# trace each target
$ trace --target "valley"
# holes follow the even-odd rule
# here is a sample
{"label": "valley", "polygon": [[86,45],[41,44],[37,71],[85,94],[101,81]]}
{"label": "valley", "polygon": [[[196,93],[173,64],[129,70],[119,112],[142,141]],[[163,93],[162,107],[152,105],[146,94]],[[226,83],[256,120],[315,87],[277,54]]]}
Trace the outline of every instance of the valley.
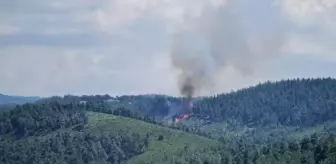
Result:
{"label": "valley", "polygon": [[62,97],[53,97],[41,99],[37,101],[8,107],[0,112],[0,163],[140,163],[201,163],[259,163],[313,163],[336,163],[336,80],[329,78],[320,79],[297,79],[274,82],[268,82],[233,92],[217,95],[212,97],[198,98],[194,103],[189,117],[177,123],[174,121],[184,102],[182,98],[163,95],[141,95],[112,97],[108,95],[82,96],[66,95]]}

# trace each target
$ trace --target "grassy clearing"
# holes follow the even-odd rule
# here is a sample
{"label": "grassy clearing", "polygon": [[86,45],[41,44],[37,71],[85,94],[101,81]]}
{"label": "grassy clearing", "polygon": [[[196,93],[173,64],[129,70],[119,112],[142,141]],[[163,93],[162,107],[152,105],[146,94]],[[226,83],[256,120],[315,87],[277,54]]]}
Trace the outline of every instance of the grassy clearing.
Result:
{"label": "grassy clearing", "polygon": [[[105,114],[97,113],[89,113],[89,128],[92,132],[97,131],[109,131],[111,132],[121,130],[130,130],[141,135],[145,135],[149,134],[149,145],[148,150],[144,153],[130,160],[129,163],[153,163],[153,161],[157,161],[165,158],[169,158],[173,156],[178,154],[179,150],[183,150],[186,146],[191,151],[200,149],[205,148],[218,146],[218,142],[207,138],[184,132],[156,125],[154,125],[141,121],[128,118]],[[159,136],[163,136],[163,140],[160,141],[158,140]],[[170,155],[167,157],[168,153]]]}

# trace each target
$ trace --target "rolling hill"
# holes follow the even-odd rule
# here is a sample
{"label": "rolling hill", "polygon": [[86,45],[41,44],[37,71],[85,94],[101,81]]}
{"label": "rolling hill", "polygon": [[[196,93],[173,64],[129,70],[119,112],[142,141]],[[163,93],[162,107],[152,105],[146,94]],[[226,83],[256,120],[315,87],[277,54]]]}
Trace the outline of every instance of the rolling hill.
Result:
{"label": "rolling hill", "polygon": [[195,108],[194,112],[198,114],[203,114],[211,116],[211,118],[219,120],[232,120],[239,124],[246,125],[250,127],[256,127],[260,126],[265,127],[272,125],[280,124],[286,126],[291,126],[310,127],[331,120],[335,120],[336,116],[336,87],[336,80],[331,78],[321,78],[319,79],[303,79],[285,80],[274,82],[268,82],[226,94],[221,94],[213,97],[205,98],[195,104]]}
{"label": "rolling hill", "polygon": [[18,104],[22,104],[30,102],[34,102],[40,99],[39,97],[32,97],[16,96],[12,96],[1,94],[0,95],[0,105],[5,105]]}
{"label": "rolling hill", "polygon": [[[211,151],[202,154],[202,152],[220,147],[220,142],[208,138],[185,132],[129,118],[107,114],[83,111],[84,106],[79,104],[69,104],[51,103],[49,104],[27,104],[8,111],[0,112],[0,123],[0,159],[1,163],[93,163],[160,163],[185,162],[191,158],[201,161],[211,161],[210,156]],[[200,155],[196,156],[188,156],[192,152]]]}
{"label": "rolling hill", "polygon": [[[179,159],[179,153],[182,153],[188,149],[188,151],[199,152],[203,150],[208,149],[219,147],[220,142],[203,137],[181,131],[176,130],[132,119],[123,117],[104,114],[96,113],[90,113],[89,120],[89,131],[92,133],[97,133],[105,131],[111,131],[128,130],[140,135],[141,136],[148,136],[148,145],[147,150],[143,153],[139,155],[133,157],[126,162],[129,163],[171,163],[175,159],[182,162],[186,159]],[[208,158],[205,155],[199,156],[199,160]]]}
{"label": "rolling hill", "polygon": [[[331,78],[320,78],[316,79],[299,79],[285,80],[274,82],[268,82],[233,92],[204,98],[194,104],[193,112],[196,117],[184,122],[186,127],[195,131],[204,131],[210,135],[217,138],[224,134],[229,135],[234,131],[234,135],[238,134],[240,135],[245,134],[249,136],[253,135],[259,137],[279,136],[291,134],[311,134],[316,132],[335,131],[336,127],[336,80]],[[211,123],[204,124],[205,120]],[[227,131],[229,134],[225,134]],[[305,132],[310,131],[310,133]]]}
{"label": "rolling hill", "polygon": [[331,78],[322,78],[318,79],[302,79],[284,80],[276,82],[268,82],[233,92],[195,100],[192,116],[178,124],[167,125],[161,122],[164,118],[177,110],[183,102],[178,98],[161,95],[146,95],[111,97],[107,95],[51,97],[13,107],[9,110],[0,111],[0,163],[123,163],[127,164],[158,163],[195,163],[199,164],[210,163],[256,163],[261,164],[276,163],[318,163],[331,164],[336,163],[336,80]]}
{"label": "rolling hill", "polygon": [[209,163],[213,164],[230,163],[256,163],[267,164],[271,163],[278,164],[286,162],[295,164],[307,161],[307,163],[324,163],[331,164],[335,162],[336,147],[336,136],[332,134],[328,136],[317,136],[316,134],[304,139],[287,141],[282,140],[276,141],[262,145],[255,144],[248,138],[243,139],[241,138],[218,141],[186,132],[125,117],[108,114],[90,112],[86,112],[83,105],[51,103],[52,104],[27,104],[8,111],[0,112],[0,162],[5,164],[10,163],[97,163],[101,164],[108,163],[150,164],[161,163],[165,164],[192,163],[200,164]]}

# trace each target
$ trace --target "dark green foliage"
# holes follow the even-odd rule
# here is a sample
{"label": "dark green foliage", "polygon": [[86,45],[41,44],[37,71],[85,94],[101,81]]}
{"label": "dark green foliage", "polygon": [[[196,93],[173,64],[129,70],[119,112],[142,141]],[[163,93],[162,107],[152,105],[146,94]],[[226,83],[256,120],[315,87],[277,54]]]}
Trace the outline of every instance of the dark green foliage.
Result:
{"label": "dark green foliage", "polygon": [[96,102],[102,101],[106,101],[110,99],[112,99],[112,97],[108,95],[92,95],[90,96],[86,95],[80,96],[70,95],[66,95],[62,97],[60,96],[54,96],[42,99],[41,99],[37,102],[41,103],[45,103],[56,102],[64,104],[75,103],[85,102],[89,101]]}
{"label": "dark green foliage", "polygon": [[28,136],[38,135],[45,134],[52,131],[63,128],[67,128],[76,125],[81,124],[85,124],[87,120],[87,116],[86,116],[82,106],[78,104],[72,104],[62,105],[56,102],[45,104],[25,104],[21,106],[17,106],[13,109],[4,111],[0,113],[0,135],[7,135],[12,136],[18,138],[22,138]]}
{"label": "dark green foliage", "polygon": [[159,141],[162,141],[164,138],[164,136],[160,135],[158,138]]}
{"label": "dark green foliage", "polygon": [[128,159],[145,151],[148,144],[148,138],[139,135],[128,131],[100,132],[93,133],[86,128],[88,121],[84,104],[71,103],[67,104],[63,102],[53,101],[47,101],[34,104],[26,104],[21,106],[17,106],[13,109],[0,112],[0,163],[119,163]]}
{"label": "dark green foliage", "polygon": [[[273,83],[269,82],[235,92],[199,99],[195,101],[192,118],[209,126],[193,126],[186,124],[169,126],[180,131],[164,128],[158,122],[168,113],[172,103],[178,104],[182,101],[176,98],[159,95],[147,95],[112,97],[108,95],[80,96],[67,95],[63,97],[53,97],[41,100],[36,103],[16,106],[11,109],[3,110],[0,114],[0,163],[128,163],[165,163],[169,164],[188,163],[203,164],[207,163],[216,164],[281,164],[285,163],[300,164],[336,164],[336,136],[330,132],[336,127],[336,80],[329,78],[323,79],[306,79],[286,80]],[[293,138],[291,132],[305,132],[309,130],[315,131],[315,126],[322,126],[320,133]],[[212,134],[213,129],[206,129],[216,126],[223,129],[218,136]],[[239,128],[249,132],[240,133]],[[108,114],[94,114],[93,112],[104,113]],[[92,114],[88,119],[88,113]],[[290,127],[296,129],[291,131]],[[198,134],[193,135],[187,132]],[[213,138],[212,140],[203,137]],[[137,120],[149,122],[145,123]],[[262,140],[261,136],[266,136]]]}
{"label": "dark green foliage", "polygon": [[[58,96],[55,96],[39,100],[38,102],[42,103],[57,102],[62,104],[77,103],[87,104],[90,111],[97,111],[107,113],[111,113],[111,110],[122,108],[133,112],[143,116],[163,116],[167,115],[169,111],[169,107],[168,102],[180,102],[179,99],[162,95],[148,95],[128,96],[112,97],[108,95],[94,95],[90,96],[86,95],[82,96],[66,95],[62,97]],[[100,107],[96,108],[92,106],[94,104]]]}
{"label": "dark green foliage", "polygon": [[307,79],[285,80],[273,83],[269,82],[228,94],[223,94],[213,97],[205,98],[195,104],[194,114],[210,116],[213,120],[216,119],[234,122],[242,125],[246,125],[250,127],[267,127],[275,125],[295,126],[299,126],[302,128],[320,124],[331,120],[335,120],[336,116],[336,79],[325,78],[321,79]]}
{"label": "dark green foliage", "polygon": [[160,95],[139,95],[137,96],[124,96],[116,97],[117,104],[121,105],[126,109],[130,110],[131,111],[137,111],[138,115],[153,116],[167,116],[170,108],[168,102],[173,103],[179,103],[180,101],[179,99],[171,97]]}
{"label": "dark green foliage", "polygon": [[52,164],[57,163],[113,163],[120,163],[128,159],[145,151],[147,146],[147,138],[141,138],[139,135],[128,132],[122,132],[122,131],[116,134],[114,133],[93,134],[89,133],[67,132],[60,132],[54,133],[41,137],[33,137],[17,141],[13,143],[3,139],[0,143],[0,163],[6,164],[7,163],[48,163]]}
{"label": "dark green foliage", "polygon": [[[221,94],[213,97],[199,98],[195,101],[194,107],[192,111],[192,115],[202,119],[207,118],[206,121],[212,122],[225,121],[233,126],[266,127],[271,128],[279,126],[291,126],[303,128],[312,126],[335,120],[336,112],[336,80],[329,78],[320,78],[318,79],[304,79],[286,80],[275,82],[268,82],[227,94]],[[146,95],[128,96],[112,97],[108,95],[78,96],[67,95],[63,97],[53,97],[40,100],[40,102],[58,102],[62,104],[77,103],[85,104],[85,109],[89,111],[99,112],[124,116],[148,121],[157,122],[154,116],[166,116],[173,104],[181,104],[182,99],[161,95]]]}
{"label": "dark green foliage", "polygon": [[287,148],[289,149],[284,149],[278,145],[274,146],[271,151],[264,155],[270,158],[275,158],[277,162],[281,163],[282,161],[291,160],[294,158],[301,161],[301,163],[336,163],[335,157],[336,153],[336,141],[335,143],[336,136],[333,134],[331,134],[327,136],[324,136],[318,139],[316,135],[314,135],[305,138],[300,141],[295,141],[291,142],[296,146],[292,147]]}
{"label": "dark green foliage", "polygon": [[[242,141],[232,142],[228,145],[216,147],[210,147],[207,149],[193,150],[187,147],[183,150],[179,150],[181,155],[174,158],[174,161],[172,160],[166,163],[200,163],[200,164],[205,163],[219,164],[223,163],[248,164],[281,164],[285,163],[298,164],[313,164],[317,163],[330,164],[336,164],[336,141],[335,143],[336,137],[335,135],[330,135],[318,139],[314,141],[310,140],[309,137],[304,139],[300,141],[294,141],[292,142],[302,143],[297,145],[298,147],[294,149],[287,148],[283,148],[279,142],[275,142],[272,144],[261,146],[255,145],[251,143],[242,143]],[[305,141],[312,145],[308,148],[304,145],[302,145]]]}
{"label": "dark green foliage", "polygon": [[86,96],[88,95],[80,96],[67,95],[62,97],[56,96],[39,100],[38,103],[44,104],[48,103],[55,102],[62,104],[82,104],[85,110],[90,111],[103,113],[112,114],[120,116],[128,117],[153,123],[159,123],[162,118],[167,115],[170,109],[169,103],[181,103],[179,99],[162,95],[148,95],[128,96],[112,97],[108,95],[100,95]]}
{"label": "dark green foliage", "polygon": [[0,110],[6,110],[14,108],[17,104],[0,104]]}

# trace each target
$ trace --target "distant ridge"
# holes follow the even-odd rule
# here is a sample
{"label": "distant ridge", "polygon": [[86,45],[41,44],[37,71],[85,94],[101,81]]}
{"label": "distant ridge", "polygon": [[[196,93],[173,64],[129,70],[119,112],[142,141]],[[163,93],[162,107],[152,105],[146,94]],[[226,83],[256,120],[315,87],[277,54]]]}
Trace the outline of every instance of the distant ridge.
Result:
{"label": "distant ridge", "polygon": [[5,95],[0,93],[0,105],[11,104],[22,104],[32,102],[34,102],[40,99],[40,97],[33,97],[17,96]]}

